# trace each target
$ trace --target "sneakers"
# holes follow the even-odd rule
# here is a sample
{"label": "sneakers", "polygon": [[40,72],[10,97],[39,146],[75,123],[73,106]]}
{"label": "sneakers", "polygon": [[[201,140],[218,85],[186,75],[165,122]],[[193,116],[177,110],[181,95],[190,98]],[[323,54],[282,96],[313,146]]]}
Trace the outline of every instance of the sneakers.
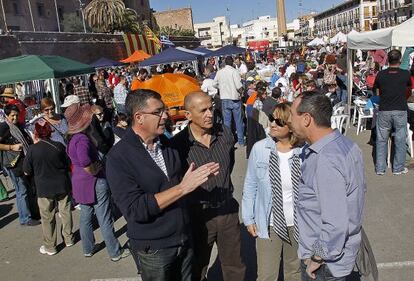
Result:
{"label": "sneakers", "polygon": [[122,258],[126,258],[127,257],[131,254],[129,249],[125,248],[127,249],[121,249],[121,252],[119,256],[112,258],[111,257],[111,261],[116,262],[122,259]]}
{"label": "sneakers", "polygon": [[393,172],[393,175],[398,175],[407,174],[408,172],[408,168],[405,167],[402,171],[398,172]]}
{"label": "sneakers", "polygon": [[376,175],[382,176],[385,175],[385,172],[376,172]]}
{"label": "sneakers", "polygon": [[91,252],[86,254],[84,254],[84,257],[88,258],[93,256],[98,249],[98,246],[96,245],[95,244]]}
{"label": "sneakers", "polygon": [[27,222],[20,225],[24,226],[36,226],[41,224],[40,221],[36,220],[32,220],[32,219]]}
{"label": "sneakers", "polygon": [[75,244],[72,242],[68,243],[65,243],[66,247],[71,247]]}
{"label": "sneakers", "polygon": [[45,246],[43,245],[42,245],[39,250],[40,253],[44,255],[47,255],[52,256],[56,254],[57,254],[57,253],[56,249],[55,251],[51,251],[47,250]]}

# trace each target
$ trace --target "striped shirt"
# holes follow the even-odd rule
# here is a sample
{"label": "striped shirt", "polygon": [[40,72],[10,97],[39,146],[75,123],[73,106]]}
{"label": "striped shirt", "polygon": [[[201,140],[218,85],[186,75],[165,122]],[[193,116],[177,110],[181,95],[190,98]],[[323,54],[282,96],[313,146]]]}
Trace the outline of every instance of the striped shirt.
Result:
{"label": "striped shirt", "polygon": [[192,194],[192,198],[193,202],[204,203],[214,206],[219,205],[232,198],[232,194],[234,189],[231,179],[231,174],[234,164],[234,148],[235,140],[230,130],[224,126],[216,124],[212,131],[210,146],[207,147],[195,139],[190,129],[189,125],[172,139],[172,146],[179,151],[181,162],[188,165],[193,162],[198,167],[210,162],[214,162],[219,163],[220,167],[218,176],[212,177]]}
{"label": "striped shirt", "polygon": [[157,165],[164,173],[167,177],[168,178],[169,178],[168,173],[164,159],[162,152],[161,146],[163,145],[161,143],[158,139],[154,144],[152,149],[149,149],[147,144],[143,143],[142,143],[144,147],[147,151],[151,157]]}

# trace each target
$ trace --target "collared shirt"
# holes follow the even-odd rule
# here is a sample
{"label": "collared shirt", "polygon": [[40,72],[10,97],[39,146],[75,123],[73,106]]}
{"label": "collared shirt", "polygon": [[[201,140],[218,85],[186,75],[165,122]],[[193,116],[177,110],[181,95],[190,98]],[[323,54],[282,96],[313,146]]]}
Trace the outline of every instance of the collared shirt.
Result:
{"label": "collared shirt", "polygon": [[213,128],[209,147],[207,147],[195,139],[190,129],[190,124],[182,131],[173,138],[173,145],[179,152],[182,163],[190,164],[194,162],[197,168],[209,162],[215,162],[220,164],[219,175],[212,177],[192,194],[194,202],[208,203],[212,205],[219,204],[231,198],[233,191],[233,185],[231,179],[231,174],[234,164],[234,146],[235,140],[230,130],[225,126],[217,125]]}
{"label": "collared shirt", "polygon": [[117,105],[118,104],[125,104],[126,97],[128,92],[125,86],[121,84],[118,84],[114,89],[114,99]]}
{"label": "collared shirt", "polygon": [[298,254],[300,259],[309,258],[313,255],[322,257],[326,262],[329,269],[335,277],[342,277],[350,274],[355,264],[356,256],[360,246],[362,219],[364,208],[366,187],[364,169],[364,163],[361,151],[355,143],[341,134],[335,130],[310,146],[305,150],[304,161],[302,165],[302,177],[299,190],[297,209],[299,232],[300,237]]}
{"label": "collared shirt", "polygon": [[240,99],[240,93],[237,91],[242,87],[241,78],[239,72],[232,66],[227,65],[218,71],[214,79],[214,81],[219,90],[220,96],[221,99],[238,100]]}
{"label": "collared shirt", "polygon": [[88,104],[90,104],[91,100],[91,97],[88,88],[85,88],[87,87],[81,85],[77,85],[76,87],[75,85],[73,90],[75,95],[77,95],[79,98],[81,105]]}
{"label": "collared shirt", "polygon": [[168,179],[168,172],[165,163],[164,158],[162,152],[160,139],[153,143],[153,148],[151,149],[148,148],[148,145],[142,142],[143,145],[146,150],[157,165],[164,173],[167,177]]}

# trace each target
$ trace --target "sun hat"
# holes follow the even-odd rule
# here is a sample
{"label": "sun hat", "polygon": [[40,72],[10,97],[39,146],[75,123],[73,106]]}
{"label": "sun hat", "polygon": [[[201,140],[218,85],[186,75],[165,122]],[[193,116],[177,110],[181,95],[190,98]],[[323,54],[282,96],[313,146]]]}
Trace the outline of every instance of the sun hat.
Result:
{"label": "sun hat", "polygon": [[81,132],[87,128],[90,124],[91,123],[93,114],[91,110],[90,105],[87,104],[82,106],[78,103],[77,104],[73,104],[68,107],[65,112],[64,115],[68,123],[68,134],[75,134]]}
{"label": "sun hat", "polygon": [[78,96],[76,95],[69,95],[64,99],[64,103],[61,106],[61,107],[66,108],[74,104],[80,103],[80,100]]}
{"label": "sun hat", "polygon": [[0,96],[1,97],[15,98],[14,89],[12,88],[5,88],[3,92]]}

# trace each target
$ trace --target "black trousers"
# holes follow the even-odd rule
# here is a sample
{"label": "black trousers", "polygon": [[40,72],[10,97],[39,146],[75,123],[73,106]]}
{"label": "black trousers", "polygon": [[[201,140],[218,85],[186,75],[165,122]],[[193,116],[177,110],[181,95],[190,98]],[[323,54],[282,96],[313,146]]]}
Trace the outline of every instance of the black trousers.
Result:
{"label": "black trousers", "polygon": [[240,226],[238,214],[239,205],[235,199],[230,199],[226,205],[219,208],[209,208],[203,209],[201,205],[194,205],[190,207],[190,224],[192,229],[194,250],[193,281],[202,281],[207,280],[207,275],[210,258],[213,245],[217,242],[218,254],[223,274],[223,281],[243,281],[245,276],[245,266],[242,261],[241,254],[241,245]]}

